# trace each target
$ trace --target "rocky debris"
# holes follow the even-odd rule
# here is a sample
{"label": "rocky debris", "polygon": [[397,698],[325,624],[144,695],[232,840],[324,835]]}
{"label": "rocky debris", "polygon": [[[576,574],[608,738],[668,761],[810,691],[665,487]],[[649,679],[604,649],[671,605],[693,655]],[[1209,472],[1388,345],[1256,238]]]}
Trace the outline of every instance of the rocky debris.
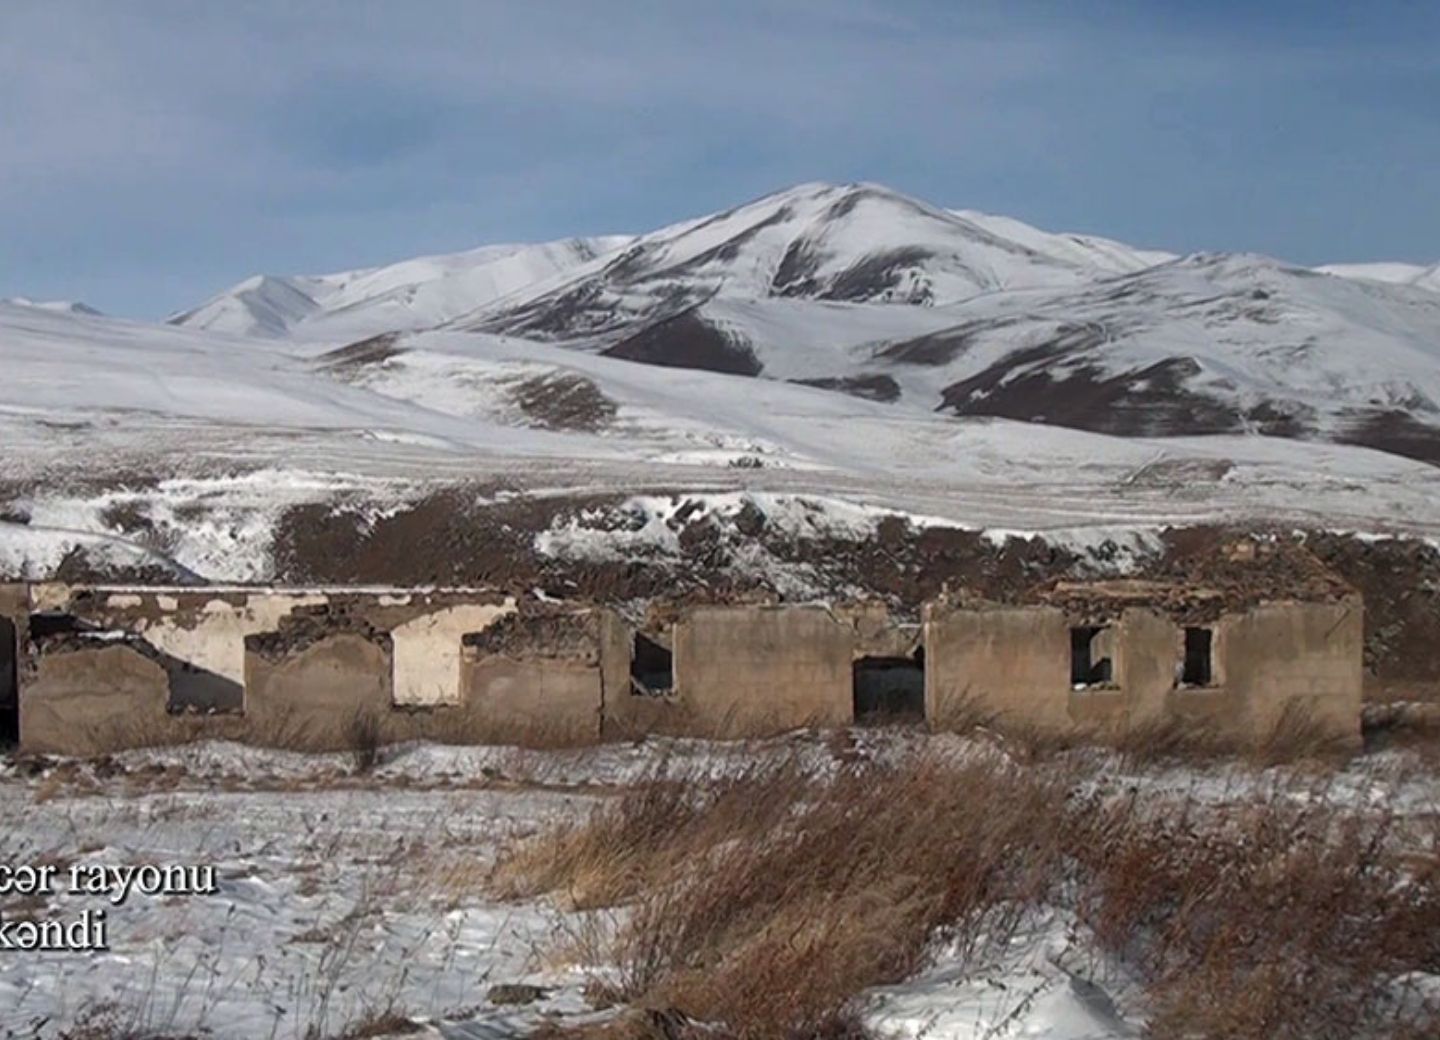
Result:
{"label": "rocky debris", "polygon": [[256,652],[271,660],[277,660],[301,651],[328,638],[343,634],[356,635],[389,651],[392,642],[390,634],[350,608],[342,599],[330,603],[299,606],[279,621],[277,629],[267,632],[245,636],[245,650]]}
{"label": "rocky debris", "polygon": [[1440,548],[1416,539],[1378,538],[1314,531],[1306,536],[1305,545],[1323,562],[1358,590],[1365,601],[1365,662],[1367,673],[1379,682],[1377,695],[1385,699],[1434,699],[1440,682]]}
{"label": "rocky debris", "polygon": [[522,380],[510,389],[510,397],[532,425],[547,429],[570,431],[595,432],[609,425],[618,414],[618,405],[600,390],[592,380],[574,373],[547,373]]}
{"label": "rocky debris", "polygon": [[492,986],[487,993],[487,1001],[494,1005],[506,1006],[515,1005],[525,1005],[537,1002],[546,998],[549,992],[546,988],[528,984],[509,983]]}
{"label": "rocky debris", "polygon": [[1144,578],[1077,582],[1061,580],[1048,582],[1036,595],[1041,601],[1062,607],[1072,617],[1097,621],[1112,618],[1127,607],[1146,606],[1169,616],[1178,623],[1202,624],[1212,622],[1224,613],[1239,612],[1263,603],[1287,601],[1332,602],[1356,596],[1356,590],[1322,563],[1298,535],[1245,535],[1213,529],[1206,538],[1203,528],[1166,534],[1167,552],[1146,567]]}
{"label": "rocky debris", "polygon": [[482,654],[495,654],[526,658],[546,658],[593,659],[597,657],[599,618],[594,611],[577,612],[571,607],[532,612],[525,610],[502,617],[481,631],[462,636],[462,645]]}
{"label": "rocky debris", "polygon": [[[519,595],[612,605],[637,618],[653,600],[683,604],[879,599],[901,620],[917,618],[920,605],[942,594],[998,603],[1035,602],[1061,584],[1127,578],[1219,594],[1165,593],[1159,600],[1169,612],[1201,622],[1215,609],[1239,609],[1269,599],[1335,600],[1359,591],[1365,603],[1365,663],[1373,696],[1421,699],[1440,695],[1440,550],[1422,540],[1220,526],[1173,527],[1160,533],[1157,550],[1139,557],[1128,547],[1104,543],[1082,550],[1031,537],[989,538],[980,532],[934,525],[918,526],[902,515],[881,516],[868,531],[806,522],[803,502],[784,523],[760,501],[747,499],[728,510],[706,509],[701,496],[678,492],[663,525],[673,538],[662,550],[640,538],[655,525],[655,516],[634,509],[625,494],[531,497],[499,484],[475,484],[434,490],[402,508],[379,510],[362,501],[294,507],[285,513],[275,533],[275,584],[423,585],[491,588]],[[197,581],[195,576],[152,567],[117,568],[76,550],[52,577],[77,583],[177,584]],[[608,551],[589,555],[537,550],[537,536],[568,529]]]}

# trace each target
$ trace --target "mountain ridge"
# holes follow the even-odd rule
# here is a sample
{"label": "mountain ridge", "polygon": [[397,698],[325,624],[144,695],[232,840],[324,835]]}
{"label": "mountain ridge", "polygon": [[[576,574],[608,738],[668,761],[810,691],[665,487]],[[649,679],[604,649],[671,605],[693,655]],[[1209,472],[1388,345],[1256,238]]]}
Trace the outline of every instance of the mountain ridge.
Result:
{"label": "mountain ridge", "polygon": [[1047,232],[1009,217],[936,206],[873,183],[808,182],[643,234],[496,247],[323,276],[254,278],[171,320],[179,325],[334,344],[435,330],[534,341],[623,361],[795,383],[956,416],[997,417],[1131,437],[1243,433],[1363,444],[1440,464],[1440,294],[1428,291],[1428,269],[1413,265],[1303,267],[1248,253],[1171,253],[1084,234]]}

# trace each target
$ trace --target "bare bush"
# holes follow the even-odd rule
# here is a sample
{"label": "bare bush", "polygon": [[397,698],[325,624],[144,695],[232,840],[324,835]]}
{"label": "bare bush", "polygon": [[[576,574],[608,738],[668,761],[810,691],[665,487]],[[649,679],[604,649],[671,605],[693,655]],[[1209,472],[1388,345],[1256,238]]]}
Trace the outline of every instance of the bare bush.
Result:
{"label": "bare bush", "polygon": [[[1420,1021],[1384,1021],[1391,1006],[1394,980],[1413,970],[1434,971],[1440,964],[1440,891],[1434,862],[1420,873],[1395,833],[1396,817],[1385,811],[1369,812],[1275,792],[1224,813],[1190,803],[1147,811],[1130,801],[1112,806],[1082,824],[1071,844],[1084,881],[1080,911],[1104,946],[1138,964],[1147,983],[1156,1034],[1250,1039],[1402,1035]],[[1423,1020],[1440,1027],[1432,1008]]]}
{"label": "bare bush", "polygon": [[381,719],[375,712],[362,710],[357,712],[352,716],[348,729],[348,743],[353,772],[361,775],[370,773],[381,760],[381,750],[384,739]]}
{"label": "bare bush", "polygon": [[1155,1035],[1209,1038],[1419,1036],[1440,1026],[1437,1009],[1396,1004],[1395,985],[1408,973],[1440,970],[1440,870],[1433,847],[1421,863],[1390,812],[1342,808],[1312,791],[1305,799],[1281,788],[1224,809],[1190,800],[1080,797],[1072,765],[1020,766],[992,756],[958,763],[920,757],[896,768],[856,762],[823,779],[789,766],[708,785],[693,777],[658,775],[619,797],[583,824],[548,832],[515,851],[496,877],[511,895],[557,890],[584,907],[623,906],[600,941],[615,973],[598,990],[638,1008],[667,1008],[750,1040],[853,1034],[859,993],[915,974],[938,939],[972,958],[992,951],[1044,908],[1067,907],[1143,985]]}
{"label": "bare bush", "polygon": [[894,769],[859,765],[821,782],[791,765],[725,782],[706,794],[682,779],[658,776],[597,814],[587,825],[551,833],[518,853],[503,869],[507,877],[528,876],[534,886],[581,895],[584,906],[627,901],[629,912],[610,940],[623,1000],[675,1008],[695,1018],[724,1022],[745,1037],[832,1033],[851,1019],[851,998],[866,987],[905,978],[919,967],[930,942],[940,932],[964,945],[983,931],[997,937],[1008,934],[1047,887],[1045,876],[1058,867],[1058,817],[1066,795],[1053,778],[989,765],[946,765],[922,759]]}

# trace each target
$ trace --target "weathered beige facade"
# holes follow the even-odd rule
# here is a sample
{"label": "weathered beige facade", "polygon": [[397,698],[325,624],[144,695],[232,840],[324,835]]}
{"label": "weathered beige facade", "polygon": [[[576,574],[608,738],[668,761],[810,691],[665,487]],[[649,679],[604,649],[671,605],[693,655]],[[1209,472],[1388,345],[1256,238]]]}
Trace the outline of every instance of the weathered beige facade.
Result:
{"label": "weathered beige facade", "polygon": [[523,616],[515,613],[493,627],[465,636],[461,654],[461,700],[475,738],[498,743],[571,744],[597,741],[601,735],[601,720],[606,691],[600,634],[605,621],[600,611],[566,610]]}
{"label": "weathered beige facade", "polygon": [[1359,742],[1362,690],[1363,608],[1357,596],[1319,603],[1288,601],[1232,606],[1201,589],[1182,596],[1153,584],[1120,582],[1062,588],[1055,602],[1022,606],[934,603],[925,610],[926,714],[933,726],[950,727],[986,720],[1054,733],[1081,731],[1112,734],[1133,727],[1184,721],[1217,737],[1240,743],[1263,741],[1287,724],[1302,724],[1342,742]]}
{"label": "weathered beige facade", "polygon": [[357,625],[334,633],[316,630],[300,638],[288,634],[266,633],[245,637],[245,716],[249,729],[278,743],[309,748],[342,748],[355,742],[356,728],[373,719],[376,726],[393,709],[392,673],[393,647],[388,634]]}
{"label": "weathered beige facade", "polygon": [[117,642],[58,647],[34,661],[34,670],[22,677],[19,707],[21,745],[26,751],[70,754],[85,754],[153,743],[169,724],[166,708],[170,687],[164,666],[132,645]]}
{"label": "weathered beige facade", "polygon": [[883,606],[657,604],[634,626],[607,608],[476,590],[0,587],[0,614],[15,630],[19,737],[26,749],[73,753],[204,735],[315,747],[347,747],[361,724],[379,727],[387,737],[422,736],[460,741],[569,744],[663,733],[716,737],[754,736],[805,726],[842,726],[864,719],[916,718],[942,729],[985,720],[1044,731],[1110,734],[1141,725],[1181,722],[1241,740],[1258,740],[1298,717],[1341,740],[1359,737],[1363,608],[1354,594],[1257,602],[1205,587],[1145,582],[1054,584],[1019,606],[946,599],[925,605],[920,625],[896,623]]}
{"label": "weathered beige facade", "polygon": [[851,669],[855,643],[855,630],[824,607],[701,607],[690,611],[675,624],[673,649],[676,686],[694,732],[727,736],[750,736],[804,726],[845,726],[852,718]]}

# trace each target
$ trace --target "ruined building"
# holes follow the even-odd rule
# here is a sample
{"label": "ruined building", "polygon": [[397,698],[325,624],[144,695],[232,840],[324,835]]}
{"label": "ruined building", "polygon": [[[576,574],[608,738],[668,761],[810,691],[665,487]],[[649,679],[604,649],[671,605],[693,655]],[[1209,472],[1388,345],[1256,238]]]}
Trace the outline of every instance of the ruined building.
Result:
{"label": "ruined building", "polygon": [[883,605],[653,604],[636,623],[607,607],[473,589],[266,589],[235,587],[0,586],[0,719],[26,751],[81,754],[208,735],[315,748],[352,746],[360,731],[473,742],[581,743],[658,733],[732,737],[884,719],[922,720],[933,728],[986,724],[1101,736],[1156,722],[1183,723],[1241,742],[1259,740],[1296,717],[1340,742],[1359,740],[1363,606],[1353,591],[1313,567],[1260,595],[1223,572],[1180,580],[1050,583],[1016,602],[992,603],[955,593],[923,605],[918,623],[897,623]]}

